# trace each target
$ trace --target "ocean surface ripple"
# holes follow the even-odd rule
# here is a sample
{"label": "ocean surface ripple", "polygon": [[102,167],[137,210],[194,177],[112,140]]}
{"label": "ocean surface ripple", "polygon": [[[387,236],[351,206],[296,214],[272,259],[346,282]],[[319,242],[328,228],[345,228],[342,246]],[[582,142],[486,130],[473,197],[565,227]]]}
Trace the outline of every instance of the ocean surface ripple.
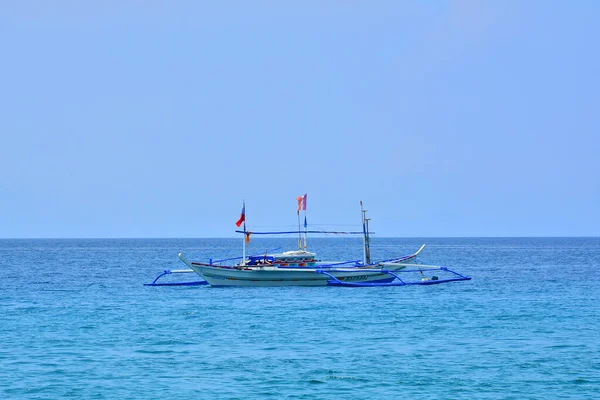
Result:
{"label": "ocean surface ripple", "polygon": [[[379,259],[408,254],[424,243],[428,244],[419,261],[445,266],[472,277],[471,281],[429,286],[368,288],[304,287],[260,288],[144,287],[165,269],[185,269],[176,259],[179,251],[194,259],[235,257],[241,253],[241,239],[142,239],[0,240],[0,399],[107,398],[147,399],[152,398],[187,399],[195,398],[384,399],[397,398],[448,399],[600,399],[600,238],[373,238],[372,254]],[[322,260],[362,258],[360,238],[314,238],[309,244]],[[249,252],[262,253],[269,248],[293,249],[294,240],[261,238],[252,240]],[[178,278],[195,279],[189,273]]]}

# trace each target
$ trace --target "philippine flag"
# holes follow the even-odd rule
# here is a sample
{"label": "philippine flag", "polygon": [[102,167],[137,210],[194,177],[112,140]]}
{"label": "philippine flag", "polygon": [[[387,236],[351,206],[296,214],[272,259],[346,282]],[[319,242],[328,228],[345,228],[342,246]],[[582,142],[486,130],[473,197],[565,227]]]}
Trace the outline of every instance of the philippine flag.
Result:
{"label": "philippine flag", "polygon": [[236,222],[236,226],[239,227],[240,227],[243,222],[245,222],[245,204],[244,202],[243,207],[241,213],[241,215],[238,221]]}

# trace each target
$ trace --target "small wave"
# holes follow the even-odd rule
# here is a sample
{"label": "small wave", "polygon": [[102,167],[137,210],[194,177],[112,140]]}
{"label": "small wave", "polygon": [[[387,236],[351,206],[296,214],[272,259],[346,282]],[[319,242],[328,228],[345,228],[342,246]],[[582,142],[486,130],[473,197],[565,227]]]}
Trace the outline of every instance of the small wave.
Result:
{"label": "small wave", "polygon": [[572,381],[574,382],[572,383],[577,384],[583,384],[590,383],[592,382],[588,380],[583,378],[578,378]]}
{"label": "small wave", "polygon": [[362,378],[353,376],[335,375],[328,375],[326,378],[329,380],[347,380],[361,382],[367,382],[370,380]]}
{"label": "small wave", "polygon": [[139,349],[141,350],[136,350],[135,353],[146,354],[173,354],[177,352],[170,350],[151,350]]}

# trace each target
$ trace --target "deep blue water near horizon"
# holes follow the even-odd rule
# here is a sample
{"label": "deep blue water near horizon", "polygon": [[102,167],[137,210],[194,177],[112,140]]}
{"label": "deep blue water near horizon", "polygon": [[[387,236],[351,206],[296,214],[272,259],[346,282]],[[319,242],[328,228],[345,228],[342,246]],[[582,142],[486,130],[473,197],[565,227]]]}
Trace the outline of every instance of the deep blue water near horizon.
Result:
{"label": "deep blue water near horizon", "polygon": [[[375,259],[410,254],[422,243],[428,244],[419,261],[444,265],[474,278],[470,281],[428,286],[364,288],[306,287],[260,288],[145,287],[161,270],[186,268],[176,260],[178,251],[199,260],[236,256],[240,254],[241,239],[142,239],[0,240],[0,399],[115,398],[139,399],[158,398],[182,399],[199,398],[240,399],[257,398],[380,399],[401,398],[454,399],[600,399],[600,238],[373,238],[372,251]],[[309,243],[322,259],[361,259],[360,238],[316,238]],[[294,248],[294,239],[253,239],[249,252],[261,253],[268,248]]]}

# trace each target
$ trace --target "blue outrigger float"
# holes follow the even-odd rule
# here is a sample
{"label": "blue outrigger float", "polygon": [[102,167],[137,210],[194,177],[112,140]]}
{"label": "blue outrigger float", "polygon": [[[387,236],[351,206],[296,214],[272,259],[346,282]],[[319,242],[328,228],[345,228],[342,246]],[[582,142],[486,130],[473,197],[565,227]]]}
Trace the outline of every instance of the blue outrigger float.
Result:
{"label": "blue outrigger float", "polygon": [[[244,234],[243,256],[239,257],[215,261],[211,259],[206,263],[191,261],[179,252],[179,259],[190,268],[182,270],[166,270],[147,286],[186,286],[209,285],[214,287],[235,286],[318,286],[371,287],[419,285],[429,285],[470,280],[471,278],[442,266],[435,266],[416,263],[416,259],[426,245],[422,245],[414,254],[375,262],[371,262],[370,247],[369,220],[361,204],[363,232],[308,231],[305,217],[304,230],[281,232],[250,232],[246,230],[245,215],[245,204],[238,225],[244,224],[243,230],[235,231]],[[314,253],[307,251],[307,237],[309,233],[363,234],[363,260],[335,262],[317,260]],[[298,234],[298,250],[290,251],[269,255],[267,250],[266,254],[246,256],[246,244],[249,240],[250,234],[257,235]],[[190,282],[157,282],[165,276],[182,273],[195,273],[203,279]],[[298,221],[300,226],[300,210],[306,210],[306,195],[298,197]],[[418,273],[418,279],[405,278]],[[302,243],[302,233],[304,233],[304,243]]]}

